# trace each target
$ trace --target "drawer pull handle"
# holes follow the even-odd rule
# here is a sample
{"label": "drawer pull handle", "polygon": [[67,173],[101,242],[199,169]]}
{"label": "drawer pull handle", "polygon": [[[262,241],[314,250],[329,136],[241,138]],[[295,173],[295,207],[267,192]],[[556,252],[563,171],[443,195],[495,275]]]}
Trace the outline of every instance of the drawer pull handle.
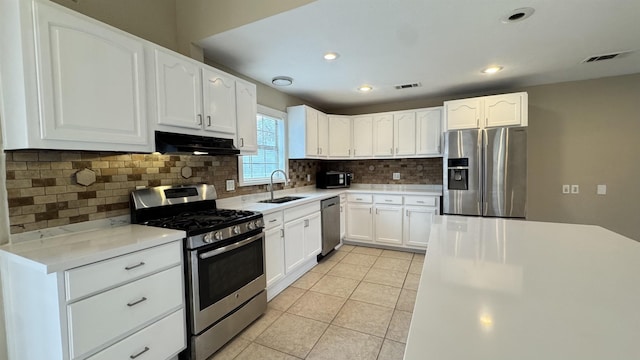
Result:
{"label": "drawer pull handle", "polygon": [[269,220],[269,223],[272,223],[277,221],[279,219],[273,219]]}
{"label": "drawer pull handle", "polygon": [[364,200],[361,198],[356,198],[356,200],[360,201]]}
{"label": "drawer pull handle", "polygon": [[393,201],[389,199],[385,199],[385,202],[391,202]]}
{"label": "drawer pull handle", "polygon": [[424,204],[424,201],[417,201],[417,203]]}
{"label": "drawer pull handle", "polygon": [[149,347],[145,347],[142,351],[136,354],[132,355],[130,355],[130,359],[134,359],[142,355],[151,349]]}
{"label": "drawer pull handle", "polygon": [[138,264],[125,267],[125,270],[131,270],[142,266],[146,264],[143,262],[141,262]]}
{"label": "drawer pull handle", "polygon": [[142,298],[136,301],[128,303],[127,304],[128,307],[132,307],[147,300],[147,298],[146,297],[142,297]]}

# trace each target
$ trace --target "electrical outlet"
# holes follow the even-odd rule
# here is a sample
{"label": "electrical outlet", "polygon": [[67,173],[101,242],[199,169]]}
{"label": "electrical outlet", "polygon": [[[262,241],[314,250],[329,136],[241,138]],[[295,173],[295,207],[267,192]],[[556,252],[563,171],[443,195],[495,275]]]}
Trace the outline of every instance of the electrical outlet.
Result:
{"label": "electrical outlet", "polygon": [[311,175],[309,174],[306,175],[306,180],[307,182],[311,181]]}
{"label": "electrical outlet", "polygon": [[393,173],[392,178],[394,180],[400,180],[400,173]]}
{"label": "electrical outlet", "polygon": [[607,186],[604,184],[600,184],[598,185],[597,186],[597,195],[606,195],[607,190]]}
{"label": "electrical outlet", "polygon": [[226,180],[226,191],[234,191],[235,189],[235,183],[233,179],[229,179],[231,180]]}
{"label": "electrical outlet", "polygon": [[571,185],[571,194],[579,194],[579,185]]}
{"label": "electrical outlet", "polygon": [[562,185],[562,193],[565,194],[569,194],[570,192],[570,185],[566,184],[564,185]]}

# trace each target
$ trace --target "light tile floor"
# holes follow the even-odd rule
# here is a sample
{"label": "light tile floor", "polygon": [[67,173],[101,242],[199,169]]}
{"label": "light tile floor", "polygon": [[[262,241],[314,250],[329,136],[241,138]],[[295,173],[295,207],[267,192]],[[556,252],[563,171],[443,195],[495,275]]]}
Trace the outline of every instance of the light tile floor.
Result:
{"label": "light tile floor", "polygon": [[408,331],[415,302],[417,286],[424,261],[424,255],[413,253],[345,245],[323,260],[314,268],[269,302],[267,312],[211,357],[210,360],[244,359],[251,360],[289,359],[370,360],[402,360]]}

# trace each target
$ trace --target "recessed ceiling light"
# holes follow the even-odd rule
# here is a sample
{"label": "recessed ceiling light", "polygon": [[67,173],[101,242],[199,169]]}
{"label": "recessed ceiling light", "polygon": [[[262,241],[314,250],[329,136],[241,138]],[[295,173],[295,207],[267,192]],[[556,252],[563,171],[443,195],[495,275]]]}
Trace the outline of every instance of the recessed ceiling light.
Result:
{"label": "recessed ceiling light", "polygon": [[489,74],[494,74],[502,70],[504,68],[501,66],[491,66],[482,70],[482,73]]}
{"label": "recessed ceiling light", "polygon": [[272,84],[278,86],[288,86],[292,85],[293,80],[291,77],[283,76],[277,76],[272,79]]}
{"label": "recessed ceiling light", "polygon": [[368,92],[374,89],[373,88],[373,87],[369,85],[363,85],[359,87],[358,90],[362,92]]}
{"label": "recessed ceiling light", "polygon": [[529,17],[533,14],[535,10],[533,8],[527,7],[523,7],[525,8],[519,8],[512,11],[508,13],[508,14],[501,18],[501,22],[505,23],[509,23],[518,22],[526,19]]}
{"label": "recessed ceiling light", "polygon": [[329,61],[337,59],[339,56],[339,54],[334,52],[329,52],[323,55],[324,59]]}

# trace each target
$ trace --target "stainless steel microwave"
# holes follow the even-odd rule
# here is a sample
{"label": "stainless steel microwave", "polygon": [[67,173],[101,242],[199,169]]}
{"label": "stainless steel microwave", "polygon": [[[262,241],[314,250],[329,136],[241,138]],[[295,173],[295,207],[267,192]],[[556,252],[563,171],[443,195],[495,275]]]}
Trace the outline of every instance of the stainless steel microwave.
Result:
{"label": "stainless steel microwave", "polygon": [[333,188],[348,188],[351,184],[353,174],[349,172],[335,171],[326,171],[324,172],[318,172],[316,175],[316,187],[328,189]]}

